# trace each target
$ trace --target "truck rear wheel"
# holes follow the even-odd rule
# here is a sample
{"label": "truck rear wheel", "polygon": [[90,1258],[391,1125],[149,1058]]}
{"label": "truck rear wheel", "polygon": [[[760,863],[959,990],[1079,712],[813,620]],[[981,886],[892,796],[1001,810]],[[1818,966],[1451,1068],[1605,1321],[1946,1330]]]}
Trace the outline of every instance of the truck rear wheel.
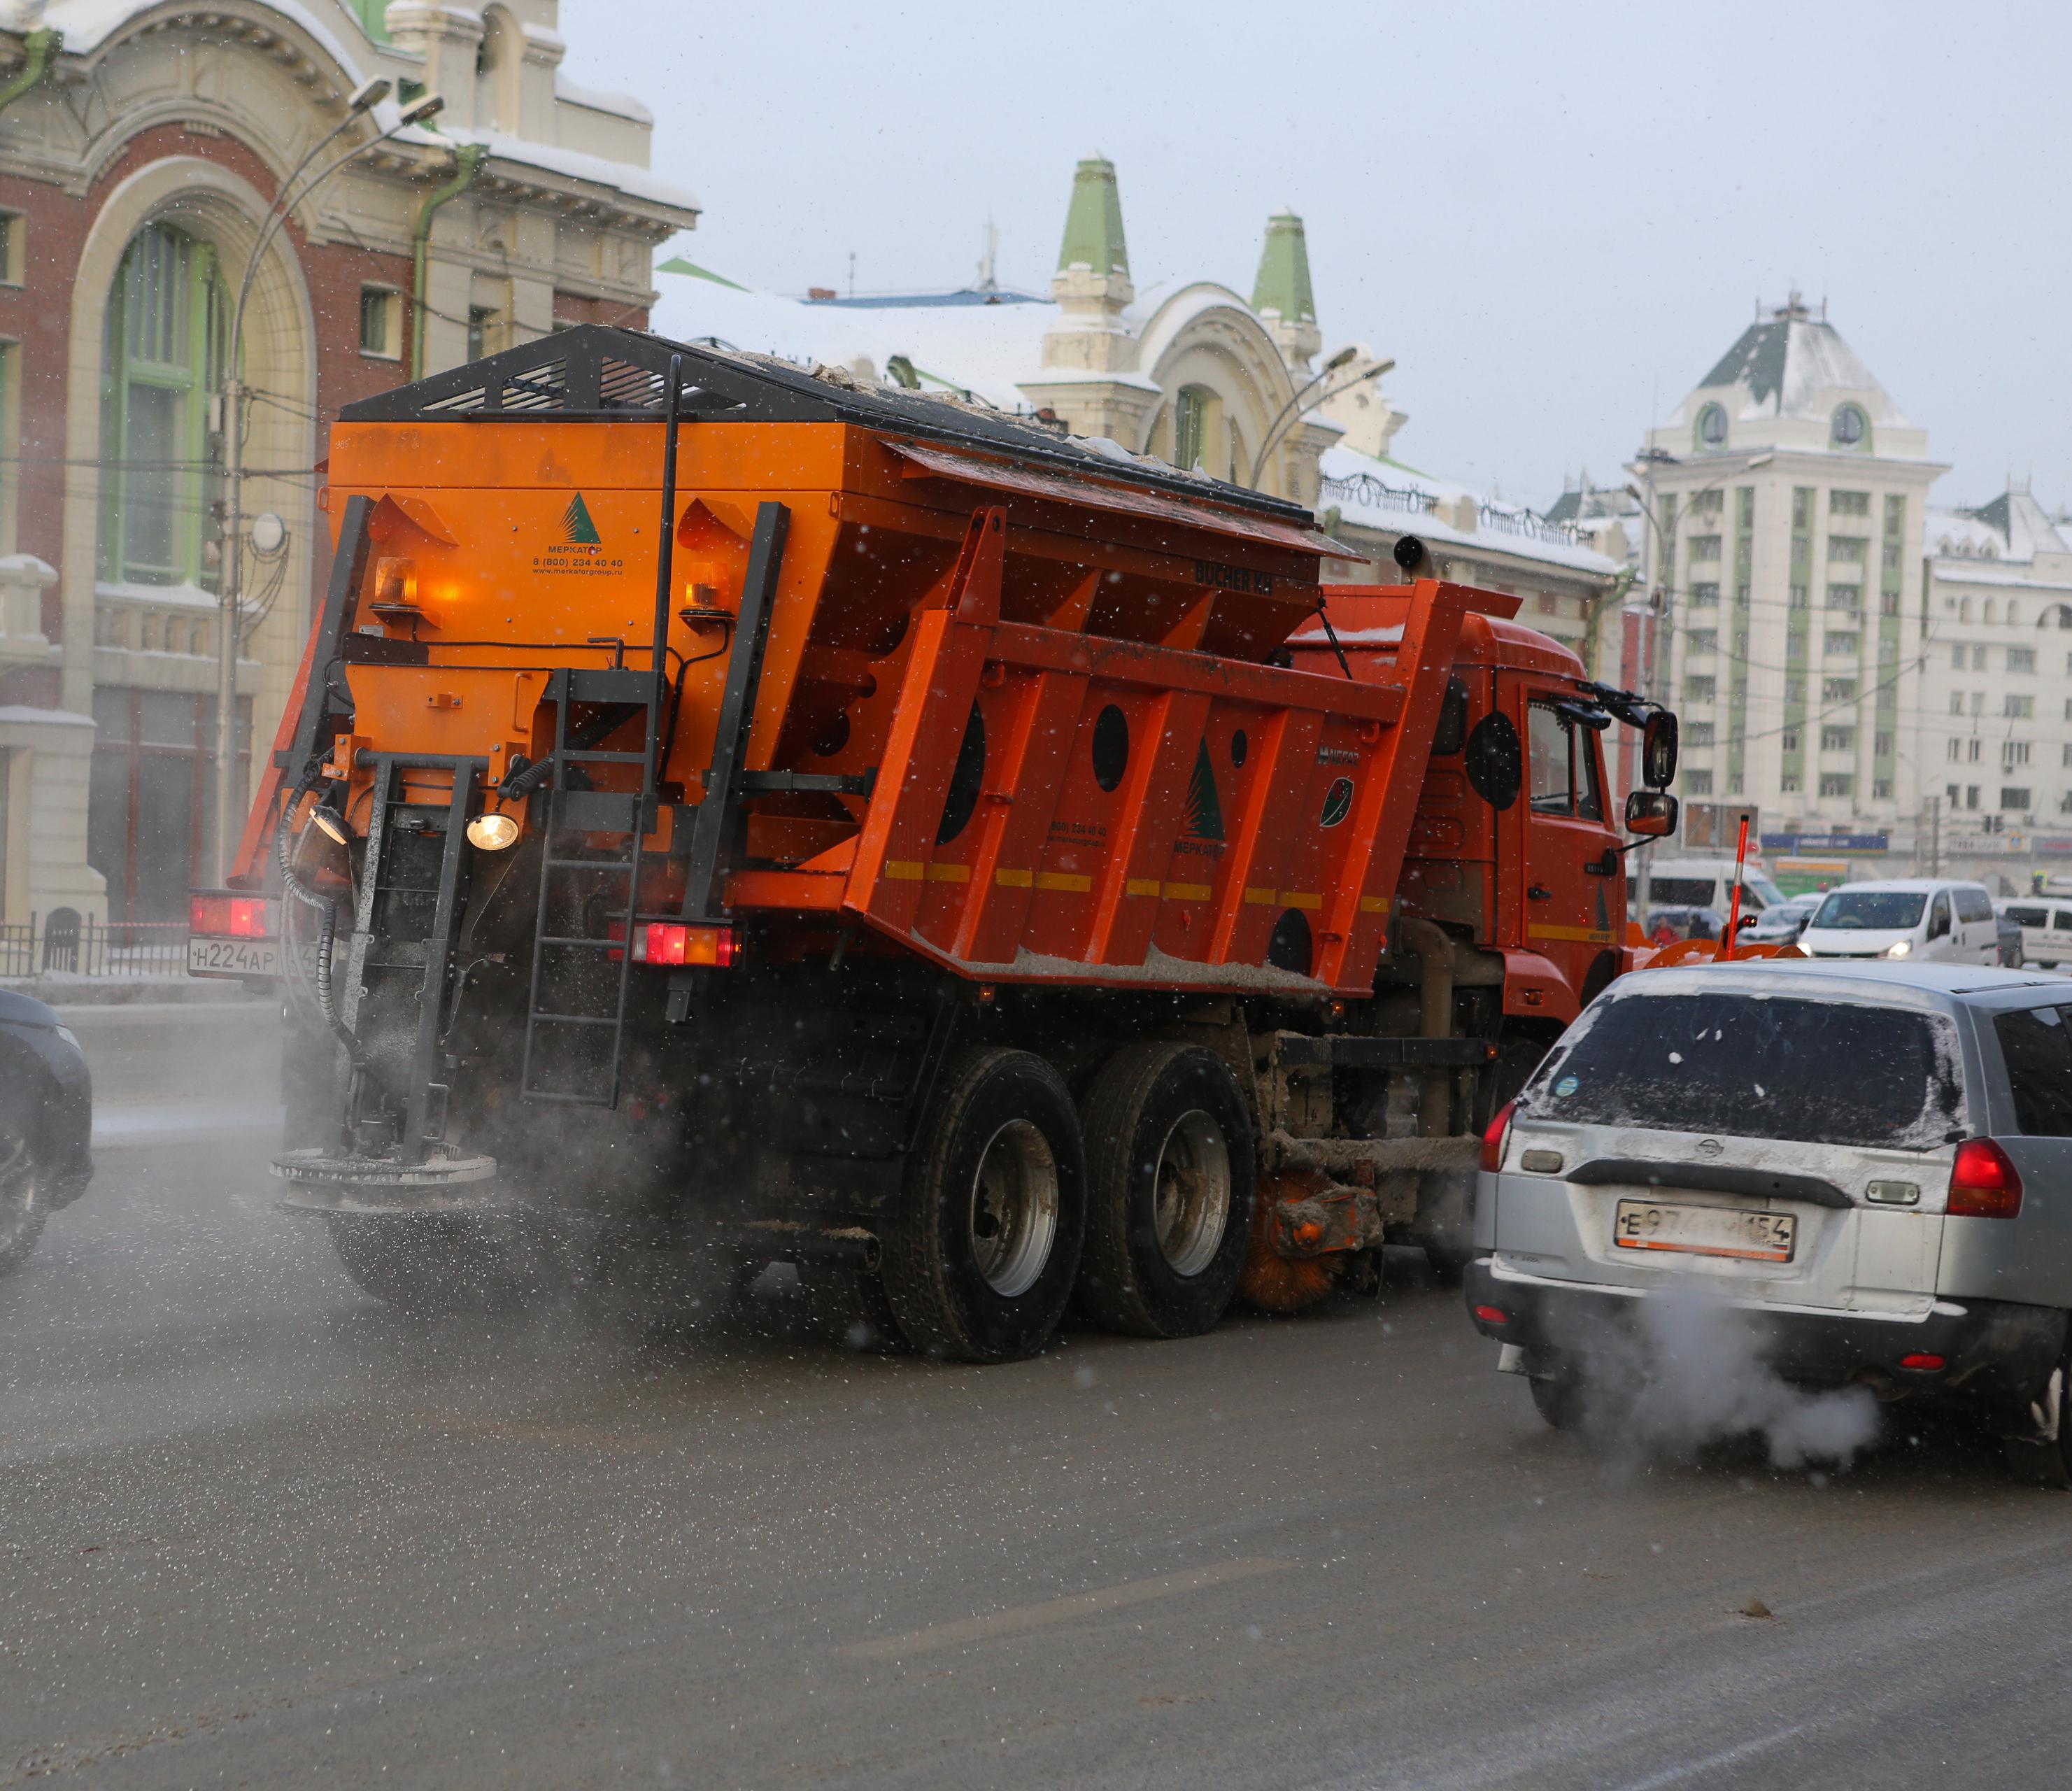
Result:
{"label": "truck rear wheel", "polygon": [[419,1315],[490,1309],[516,1303],[526,1281],[516,1241],[497,1237],[463,1221],[444,1216],[374,1217],[333,1214],[326,1216],[334,1247],[347,1273],[360,1288],[379,1301]]}
{"label": "truck rear wheel", "polygon": [[1083,1155],[1077,1117],[1064,1082],[1045,1060],[1026,1052],[996,1048],[972,1051],[947,1064],[907,1178],[902,1210],[884,1237],[883,1287],[902,1331],[918,1350],[972,1361],[1005,1361],[1034,1354],[1049,1338],[1067,1307],[1079,1262],[1086,1211]]}
{"label": "truck rear wheel", "polygon": [[1077,1289],[1078,1304],[1090,1319],[1108,1329],[1141,1336],[1175,1337],[1204,1333],[1217,1324],[1235,1292],[1248,1247],[1254,1188],[1254,1138],[1243,1090],[1223,1060],[1200,1046],[1149,1040],[1119,1051],[1096,1077],[1083,1109],[1089,1190],[1087,1237]]}

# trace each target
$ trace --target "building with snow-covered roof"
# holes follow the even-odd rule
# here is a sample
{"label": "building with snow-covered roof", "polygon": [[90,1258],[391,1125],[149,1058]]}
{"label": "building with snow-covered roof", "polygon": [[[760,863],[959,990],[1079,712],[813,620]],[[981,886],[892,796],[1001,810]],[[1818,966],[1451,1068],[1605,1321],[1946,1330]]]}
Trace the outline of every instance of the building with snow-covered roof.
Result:
{"label": "building with snow-covered roof", "polygon": [[[639,101],[568,81],[555,0],[16,0],[0,14],[0,917],[12,924],[61,908],[126,922],[178,920],[214,858],[213,761],[226,425],[237,432],[249,471],[241,509],[281,519],[245,556],[236,680],[243,748],[271,740],[294,674],[330,544],[318,497],[326,429],[342,403],[573,321],[645,322],[655,245],[696,223],[697,199],[648,167],[651,117]],[[432,93],[445,102],[436,117],[404,126],[400,108]],[[250,290],[236,364],[226,337],[249,267]],[[240,414],[226,417],[221,388],[236,363],[246,397]],[[350,97],[378,80],[385,96],[356,113]],[[285,199],[286,227],[262,241],[269,213]],[[283,187],[305,163],[316,178]]]}
{"label": "building with snow-covered roof", "polygon": [[2072,863],[2072,523],[2045,510],[2025,487],[2014,487],[1978,508],[1934,508],[1926,513],[1925,554],[1926,639],[1921,686],[1919,732],[1926,810],[1922,857],[2022,890],[2033,870],[2063,873]]}
{"label": "building with snow-covered roof", "polygon": [[684,340],[713,336],[730,344],[1043,417],[1077,435],[1110,439],[1124,451],[1284,496],[1316,508],[1354,553],[1325,566],[1326,578],[1350,583],[1400,578],[1392,550],[1409,533],[1426,541],[1439,574],[1521,595],[1525,620],[1594,658],[1596,632],[1620,585],[1618,562],[1598,546],[1527,509],[1423,474],[1389,457],[1404,418],[1384,397],[1381,380],[1393,364],[1357,340],[1326,356],[1301,219],[1286,208],[1268,219],[1250,298],[1217,281],[1178,278],[1138,289],[1132,277],[1116,169],[1095,157],[1076,167],[1056,271],[1047,296],[981,285],[957,292],[842,298],[823,290],[803,301],[751,290],[677,257],[661,263],[656,328]]}
{"label": "building with snow-covered roof", "polygon": [[1926,433],[1908,420],[1833,326],[1794,295],[1749,325],[1646,443],[1632,469],[1644,493],[1646,600],[1659,621],[1651,685],[1683,717],[1684,794],[1756,805],[1769,851],[1786,854],[1803,842],[1848,837],[1870,852],[1911,854],[1924,775],[1914,735],[1926,632],[1919,546],[1928,488],[1945,467],[1930,459]]}

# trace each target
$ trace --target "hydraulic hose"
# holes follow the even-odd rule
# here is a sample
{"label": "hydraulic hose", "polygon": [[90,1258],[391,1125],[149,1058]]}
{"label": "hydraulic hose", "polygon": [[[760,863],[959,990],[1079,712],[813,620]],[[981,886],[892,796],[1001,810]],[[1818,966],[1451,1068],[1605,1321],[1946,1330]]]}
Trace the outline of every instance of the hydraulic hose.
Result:
{"label": "hydraulic hose", "polygon": [[[319,1013],[359,1071],[372,1075],[371,1067],[360,1041],[337,1012],[333,993],[332,952],[337,927],[337,903],[316,892],[303,882],[294,867],[294,853],[287,842],[293,805],[292,799],[285,807],[276,834],[276,854],[286,891],[297,900],[321,912],[322,922],[314,979],[314,996]],[[300,978],[299,954],[290,953],[294,961],[294,970],[286,973]]]}

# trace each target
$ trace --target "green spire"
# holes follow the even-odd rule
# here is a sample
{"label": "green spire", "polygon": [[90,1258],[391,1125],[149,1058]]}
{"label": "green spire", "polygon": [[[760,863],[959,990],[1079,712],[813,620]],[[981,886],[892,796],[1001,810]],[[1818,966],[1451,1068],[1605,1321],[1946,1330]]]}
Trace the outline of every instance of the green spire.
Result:
{"label": "green spire", "polygon": [[1128,278],[1128,265],[1115,165],[1096,155],[1078,162],[1059,263],[1061,273],[1076,264],[1086,264],[1099,278],[1117,274]]}
{"label": "green spire", "polygon": [[1316,316],[1303,220],[1291,210],[1284,210],[1268,219],[1252,303],[1255,312],[1274,311],[1284,323],[1314,323]]}

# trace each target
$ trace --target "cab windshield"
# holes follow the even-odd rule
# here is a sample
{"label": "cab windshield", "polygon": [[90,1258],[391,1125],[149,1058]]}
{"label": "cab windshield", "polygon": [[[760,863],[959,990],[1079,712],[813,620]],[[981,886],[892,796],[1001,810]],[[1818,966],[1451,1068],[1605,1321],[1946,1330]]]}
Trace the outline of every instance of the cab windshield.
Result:
{"label": "cab windshield", "polygon": [[1854,929],[1908,929],[1919,924],[1926,901],[1926,896],[1918,891],[1840,890],[1829,893],[1811,924],[1813,928]]}

